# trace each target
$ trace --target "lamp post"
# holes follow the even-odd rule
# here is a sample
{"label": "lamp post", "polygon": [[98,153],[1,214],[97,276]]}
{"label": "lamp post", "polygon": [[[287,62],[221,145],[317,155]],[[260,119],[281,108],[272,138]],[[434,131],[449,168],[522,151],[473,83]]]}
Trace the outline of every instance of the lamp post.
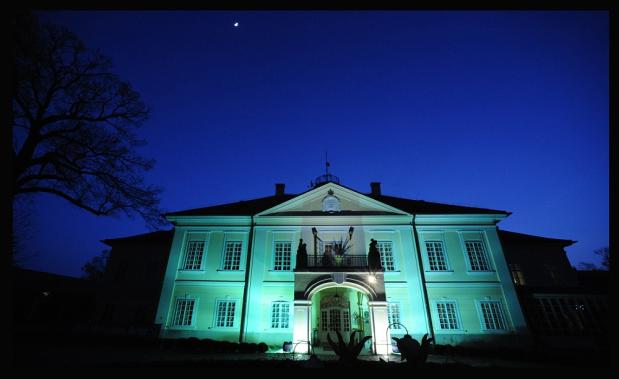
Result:
{"label": "lamp post", "polygon": [[316,227],[312,227],[312,231],[314,244],[314,265],[317,266],[318,266],[317,255],[317,235],[318,231],[317,231]]}

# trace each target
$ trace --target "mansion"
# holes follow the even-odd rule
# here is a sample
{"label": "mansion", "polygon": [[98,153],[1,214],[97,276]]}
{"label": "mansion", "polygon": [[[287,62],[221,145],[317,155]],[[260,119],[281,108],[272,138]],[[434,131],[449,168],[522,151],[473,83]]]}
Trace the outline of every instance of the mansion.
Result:
{"label": "mansion", "polygon": [[[510,215],[508,211],[442,204],[382,195],[380,183],[372,182],[370,194],[342,186],[333,175],[324,175],[307,191],[297,195],[285,194],[283,184],[276,184],[275,195],[256,199],[170,213],[165,216],[174,226],[171,236],[155,318],[161,338],[184,338],[191,337],[254,343],[264,342],[271,346],[280,346],[289,340],[297,353],[318,349],[328,350],[327,334],[336,342],[335,332],[339,331],[347,342],[354,330],[356,339],[371,335],[365,350],[370,353],[387,354],[395,349],[392,338],[408,334],[419,340],[426,333],[438,344],[516,345],[529,343],[530,332],[517,290],[518,284],[508,263],[497,224]],[[560,264],[553,265],[554,277],[570,279],[571,268],[561,247]]]}

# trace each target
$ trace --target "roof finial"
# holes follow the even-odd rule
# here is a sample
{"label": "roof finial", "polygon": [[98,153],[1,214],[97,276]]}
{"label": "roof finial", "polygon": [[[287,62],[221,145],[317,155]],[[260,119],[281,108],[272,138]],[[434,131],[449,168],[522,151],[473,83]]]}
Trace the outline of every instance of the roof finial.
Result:
{"label": "roof finial", "polygon": [[329,151],[325,150],[325,174],[322,175],[318,177],[312,182],[310,182],[310,187],[311,187],[315,188],[324,183],[329,182],[339,183],[339,179],[338,177],[331,174],[329,172],[330,163],[328,159],[328,152]]}

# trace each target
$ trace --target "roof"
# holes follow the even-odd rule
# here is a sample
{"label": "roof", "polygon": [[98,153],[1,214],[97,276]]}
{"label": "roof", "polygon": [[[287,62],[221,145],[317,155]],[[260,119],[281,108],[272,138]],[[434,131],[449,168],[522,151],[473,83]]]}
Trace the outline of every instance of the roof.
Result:
{"label": "roof", "polygon": [[512,212],[501,210],[455,205],[441,203],[429,202],[383,195],[365,194],[367,196],[384,203],[412,214],[504,214],[508,215]]}
{"label": "roof", "polygon": [[110,246],[113,246],[120,243],[125,244],[130,244],[134,243],[138,244],[142,244],[146,242],[159,243],[168,241],[172,241],[171,240],[173,236],[174,230],[159,231],[141,234],[125,237],[108,239],[100,241]]}
{"label": "roof", "polygon": [[357,211],[343,210],[338,212],[312,211],[294,211],[276,212],[268,214],[270,216],[326,216],[324,215],[330,216],[334,215],[339,216],[344,216],[367,215],[398,215],[398,213],[382,211]]}
{"label": "roof", "polygon": [[168,216],[191,216],[214,215],[244,215],[251,216],[273,207],[297,196],[298,195],[285,194],[277,196],[277,195],[225,204],[179,211],[165,214]]}
{"label": "roof", "polygon": [[569,246],[577,242],[577,241],[544,237],[520,233],[513,232],[504,230],[498,230],[499,237],[503,243],[515,244],[520,243],[524,244],[529,243],[533,243],[537,244],[541,243],[556,244],[564,247]]}
{"label": "roof", "polygon": [[[179,211],[168,213],[165,216],[199,216],[212,215],[251,216],[257,214],[291,199],[302,194],[285,194],[271,196],[225,204]],[[507,211],[439,203],[429,202],[383,195],[363,194],[364,195],[391,206],[412,214],[512,214]],[[323,214],[323,212],[319,212],[315,215]],[[338,213],[340,216],[344,213]]]}

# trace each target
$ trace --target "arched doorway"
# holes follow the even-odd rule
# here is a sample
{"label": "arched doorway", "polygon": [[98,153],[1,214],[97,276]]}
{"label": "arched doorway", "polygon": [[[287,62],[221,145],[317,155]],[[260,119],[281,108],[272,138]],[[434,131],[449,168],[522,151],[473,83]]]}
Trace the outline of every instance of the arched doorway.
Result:
{"label": "arched doorway", "polygon": [[364,352],[371,352],[375,354],[387,354],[390,350],[390,340],[388,328],[387,306],[382,275],[372,281],[368,274],[348,273],[337,272],[329,275],[321,274],[295,274],[295,292],[293,341],[299,345],[299,351],[305,351],[310,352],[310,345],[324,352],[332,351],[326,336],[330,335],[332,340],[337,343],[337,330],[341,333],[345,343],[348,343],[351,335],[355,330],[355,340],[359,341],[365,336],[373,336]]}
{"label": "arched doorway", "polygon": [[[363,303],[365,296],[360,292],[349,289],[336,287],[323,290],[315,296],[311,306],[315,309],[314,316],[314,342],[316,346],[331,350],[326,335],[330,334],[332,340],[337,343],[337,332],[340,332],[344,340],[348,342],[353,331],[357,331],[355,337],[363,336],[366,329],[363,319],[363,314],[368,314],[367,307],[367,300]],[[362,299],[360,305],[357,304],[356,298]]]}
{"label": "arched doorway", "polygon": [[[338,343],[337,332],[341,334],[347,345],[354,331],[354,339],[357,343],[365,336],[371,335],[369,300],[369,294],[357,286],[348,283],[338,284],[331,282],[321,286],[311,293],[310,299],[311,303],[311,309],[312,343],[319,353],[329,353],[333,351],[328,342],[328,334],[333,342]],[[368,341],[361,354],[371,352],[371,341]]]}

